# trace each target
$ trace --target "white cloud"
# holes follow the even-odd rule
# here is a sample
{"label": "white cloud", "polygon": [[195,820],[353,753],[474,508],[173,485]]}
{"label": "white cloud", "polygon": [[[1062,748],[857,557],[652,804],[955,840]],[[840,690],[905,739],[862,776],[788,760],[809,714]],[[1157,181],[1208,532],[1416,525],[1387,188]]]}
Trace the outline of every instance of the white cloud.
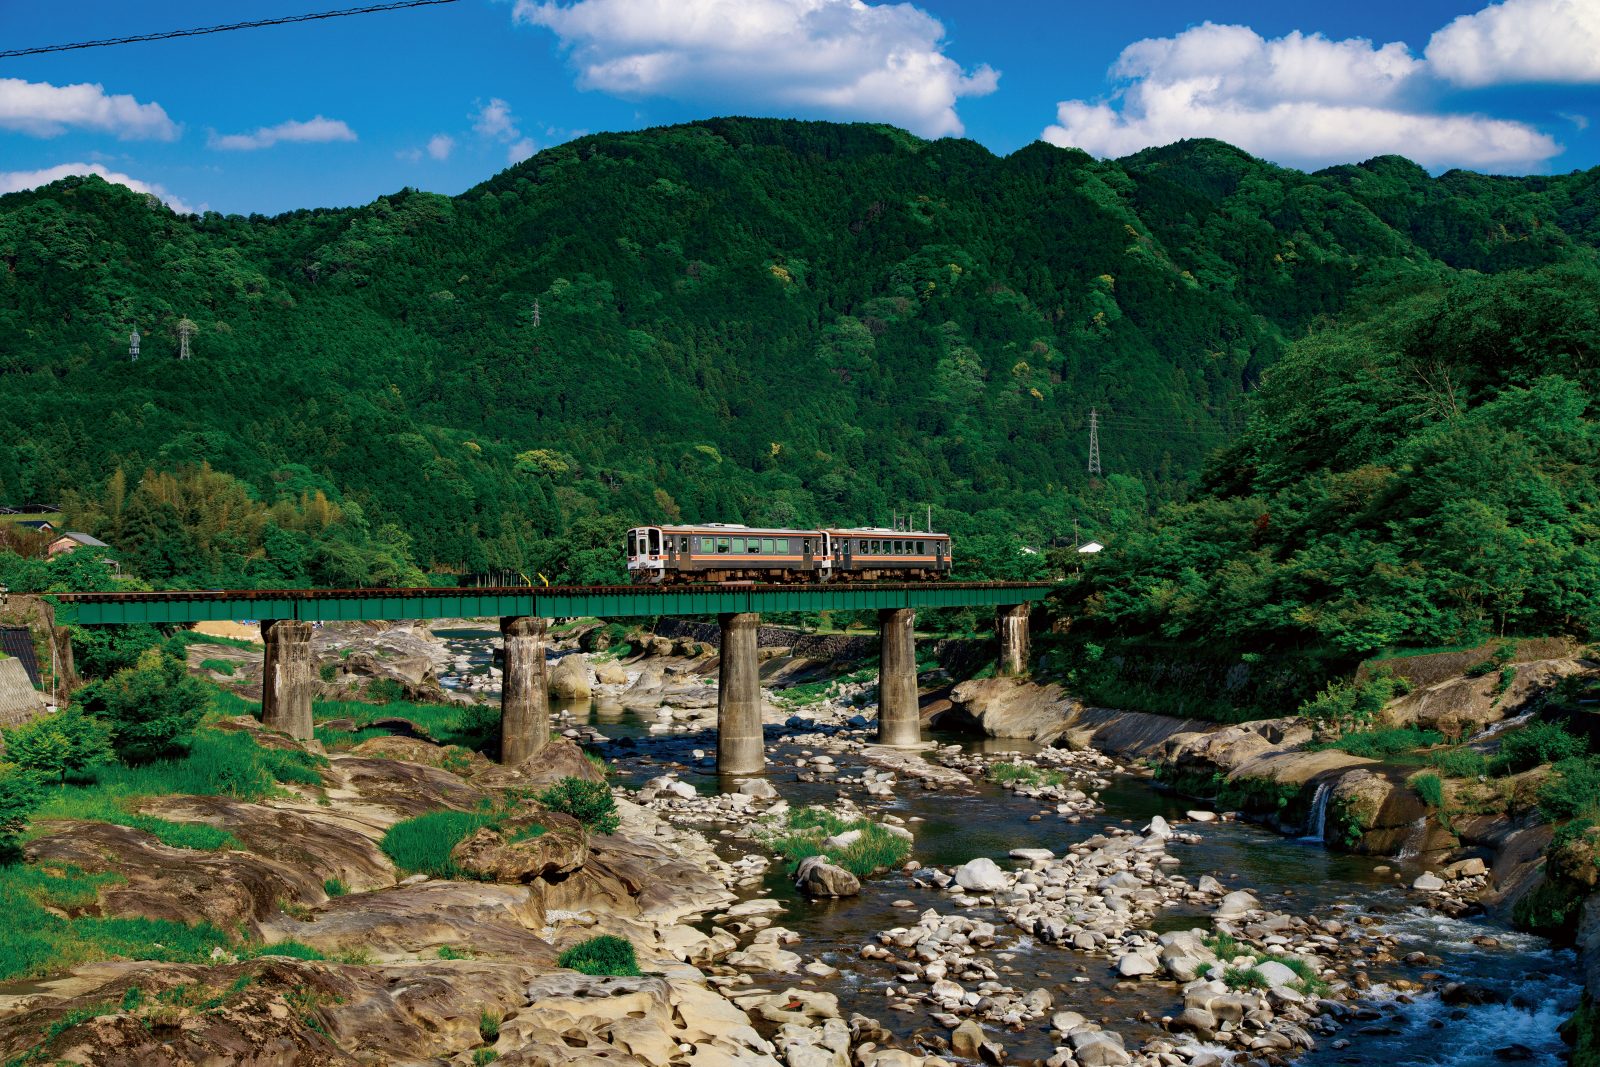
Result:
{"label": "white cloud", "polygon": [[508,146],[507,153],[507,160],[509,164],[516,164],[532,156],[536,150],[535,142],[530,138],[523,138]]}
{"label": "white cloud", "polygon": [[180,214],[195,214],[198,210],[167,191],[160,185],[144,182],[121,173],[112,171],[100,163],[73,162],[39,170],[0,172],[0,194],[35,188],[69,176],[95,174],[109,182],[122,185],[136,192],[154,195]]}
{"label": "white cloud", "polygon": [[520,133],[508,103],[501,98],[492,98],[487,104],[483,104],[474,117],[473,128],[479,135],[486,138],[509,142],[518,138]]}
{"label": "white cloud", "polygon": [[1475,114],[1444,114],[1428,111],[1423,102],[1429,80],[1428,64],[1397,42],[1379,47],[1364,39],[1335,40],[1296,32],[1269,41],[1248,27],[1204,23],[1172,38],[1144,39],[1125,48],[1110,73],[1124,83],[1113,102],[1063,101],[1057,105],[1057,121],[1042,132],[1045,141],[1111,157],[1190,137],[1215,137],[1282,164],[1315,167],[1395,152],[1430,167],[1457,166],[1504,169],[1538,164],[1562,151],[1552,138],[1527,124]]}
{"label": "white cloud", "polygon": [[896,123],[926,137],[961,134],[965,129],[955,110],[958,99],[994,92],[999,74],[985,64],[968,73],[945,53],[944,27],[939,20],[908,3],[872,4],[859,0],[574,0],[570,3],[517,0],[514,19],[552,29],[580,66],[580,85],[631,98],[658,95],[748,109],[752,106]]}
{"label": "white cloud", "polygon": [[455,146],[454,138],[446,134],[435,134],[427,143],[426,150],[429,157],[437,161],[443,161],[449,158]]}
{"label": "white cloud", "polygon": [[0,78],[0,129],[14,130],[40,137],[55,137],[73,128],[113,133],[122,140],[147,139],[172,141],[178,138],[180,129],[157,103],[141,103],[129,95],[108,95],[101,85],[85,83],[63,86],[30,82],[13,78]]}
{"label": "white cloud", "polygon": [[219,135],[213,133],[209,141],[210,147],[223,150],[246,151],[268,148],[280,143],[312,143],[353,142],[358,139],[355,133],[345,122],[318,115],[312,119],[304,121],[289,120],[270,127],[262,127],[250,133]]}
{"label": "white cloud", "polygon": [[1600,83],[1600,3],[1595,0],[1505,0],[1473,14],[1460,16],[1432,35],[1425,54],[1431,68],[1443,79],[1467,88],[1509,83]]}

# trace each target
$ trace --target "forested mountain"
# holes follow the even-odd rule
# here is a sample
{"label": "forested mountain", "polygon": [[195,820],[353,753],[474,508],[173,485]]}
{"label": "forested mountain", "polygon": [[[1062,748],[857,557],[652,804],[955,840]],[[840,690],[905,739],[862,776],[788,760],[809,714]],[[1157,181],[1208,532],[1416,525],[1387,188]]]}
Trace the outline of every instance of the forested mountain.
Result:
{"label": "forested mountain", "polygon": [[[1391,157],[1309,175],[1273,166],[1218,142],[1192,141],[1110,162],[1038,143],[1002,159],[967,140],[927,142],[883,126],[726,119],[633,133],[595,135],[546,151],[456,198],[406,190],[363,207],[266,217],[179,217],[145,197],[89,177],[0,198],[0,503],[64,499],[84,525],[135,554],[134,567],[152,581],[399,581],[420,569],[536,568],[580,578],[588,565],[563,553],[605,522],[681,519],[798,523],[886,521],[893,509],[933,503],[936,522],[961,534],[999,530],[1035,542],[1124,523],[1149,505],[1183,496],[1207,453],[1245,425],[1246,394],[1292,339],[1404,292],[1442,292],[1461,274],[1590,262],[1600,230],[1600,171],[1545,178],[1433,177]],[[1084,469],[1090,408],[1102,412],[1106,479],[1091,486]],[[191,490],[209,478],[246,502],[220,516]],[[193,360],[175,361],[177,323],[194,322]],[[144,358],[128,362],[127,333],[142,330]]]}

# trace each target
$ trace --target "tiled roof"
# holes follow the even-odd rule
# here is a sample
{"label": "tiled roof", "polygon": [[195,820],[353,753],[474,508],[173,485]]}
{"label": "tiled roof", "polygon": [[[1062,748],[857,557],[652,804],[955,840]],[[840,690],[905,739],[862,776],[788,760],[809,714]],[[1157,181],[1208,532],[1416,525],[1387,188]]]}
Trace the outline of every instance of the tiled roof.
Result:
{"label": "tiled roof", "polygon": [[21,661],[32,685],[37,688],[41,685],[41,677],[37,659],[29,630],[22,626],[0,626],[0,651]]}

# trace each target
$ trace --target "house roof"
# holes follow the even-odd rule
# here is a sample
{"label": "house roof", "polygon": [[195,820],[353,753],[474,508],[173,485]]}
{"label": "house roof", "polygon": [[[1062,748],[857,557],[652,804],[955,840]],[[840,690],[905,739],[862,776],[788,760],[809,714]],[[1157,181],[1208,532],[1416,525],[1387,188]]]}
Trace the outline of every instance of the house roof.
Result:
{"label": "house roof", "polygon": [[86,533],[72,531],[68,531],[56,540],[71,540],[81,545],[89,547],[111,547],[104,542]]}
{"label": "house roof", "polygon": [[56,526],[47,520],[22,520],[15,522],[15,525],[41,531],[48,530],[54,530]]}
{"label": "house roof", "polygon": [[24,626],[0,626],[0,652],[20,661],[34,687],[41,686],[41,678],[35,650],[29,630]]}
{"label": "house roof", "polygon": [[1081,553],[1096,553],[1102,551],[1105,546],[1100,542],[1091,540],[1082,544],[1078,547],[1077,551]]}

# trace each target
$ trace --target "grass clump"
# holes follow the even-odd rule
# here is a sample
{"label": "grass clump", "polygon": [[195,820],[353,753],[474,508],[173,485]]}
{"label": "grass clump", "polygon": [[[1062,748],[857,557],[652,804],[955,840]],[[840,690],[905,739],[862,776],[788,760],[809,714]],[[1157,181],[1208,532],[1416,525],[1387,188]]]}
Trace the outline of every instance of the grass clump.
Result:
{"label": "grass clump", "polygon": [[1445,777],[1466,778],[1477,778],[1489,773],[1489,760],[1484,754],[1473,748],[1461,747],[1430,753],[1429,763]]}
{"label": "grass clump", "polygon": [[331,898],[341,897],[348,894],[349,890],[347,885],[340,879],[336,877],[330,877],[324,881],[323,886],[325,893]]}
{"label": "grass clump", "polygon": [[499,1053],[495,1050],[491,1048],[481,1048],[473,1051],[473,1064],[477,1067],[483,1067],[488,1064],[495,1062],[499,1059]]}
{"label": "grass clump", "polygon": [[1229,967],[1224,970],[1222,980],[1228,988],[1235,991],[1248,990],[1266,990],[1270,988],[1270,983],[1267,979],[1259,970],[1252,966],[1247,968],[1237,967]]}
{"label": "grass clump", "polygon": [[608,834],[615,833],[620,824],[614,799],[604,782],[592,782],[569,776],[536,795],[536,800],[549,810],[570,815],[577,819],[588,829],[597,833]]}
{"label": "grass clump", "polygon": [[1202,938],[1202,943],[1214,953],[1220,960],[1229,961],[1242,954],[1245,950],[1241,943],[1231,934],[1224,931],[1218,931]]}
{"label": "grass clump", "polygon": [[1558,762],[1553,766],[1551,774],[1538,786],[1537,801],[1541,816],[1551,821],[1600,815],[1600,769],[1600,757],[1569,757]]}
{"label": "grass clump", "polygon": [[233,677],[236,673],[236,667],[231,661],[216,659],[205,659],[200,664],[201,668],[228,677]]}
{"label": "grass clump", "polygon": [[497,1041],[500,1035],[500,1027],[501,1019],[498,1013],[485,1009],[480,1014],[478,1030],[481,1040],[488,1044],[492,1044]]}
{"label": "grass clump", "polygon": [[1444,805],[1443,785],[1439,776],[1431,772],[1425,772],[1414,776],[1409,783],[1421,799],[1431,808],[1437,810],[1443,809]]}
{"label": "grass clump", "polygon": [[633,977],[640,975],[634,947],[630,941],[613,935],[601,935],[582,942],[562,952],[558,959],[558,966],[576,970],[585,974],[597,976]]}
{"label": "grass clump", "polygon": [[1008,785],[1018,785],[1038,788],[1059,786],[1067,782],[1067,775],[1060,771],[1018,762],[994,763],[988,768],[987,775],[991,781],[1003,786]]}
{"label": "grass clump", "polygon": [[855,830],[861,831],[861,836],[848,847],[825,850],[830,860],[859,877],[867,877],[879,871],[899,867],[909,858],[912,842],[865,818],[846,820],[820,807],[809,807],[790,812],[784,827],[767,835],[764,845],[788,859],[791,874],[806,857],[824,854],[823,844],[827,838]]}
{"label": "grass clump", "polygon": [[404,875],[423,873],[435,878],[452,879],[460,877],[460,870],[451,858],[451,852],[458,843],[480,828],[494,823],[497,819],[496,813],[443,810],[429,813],[394,824],[379,844]]}

